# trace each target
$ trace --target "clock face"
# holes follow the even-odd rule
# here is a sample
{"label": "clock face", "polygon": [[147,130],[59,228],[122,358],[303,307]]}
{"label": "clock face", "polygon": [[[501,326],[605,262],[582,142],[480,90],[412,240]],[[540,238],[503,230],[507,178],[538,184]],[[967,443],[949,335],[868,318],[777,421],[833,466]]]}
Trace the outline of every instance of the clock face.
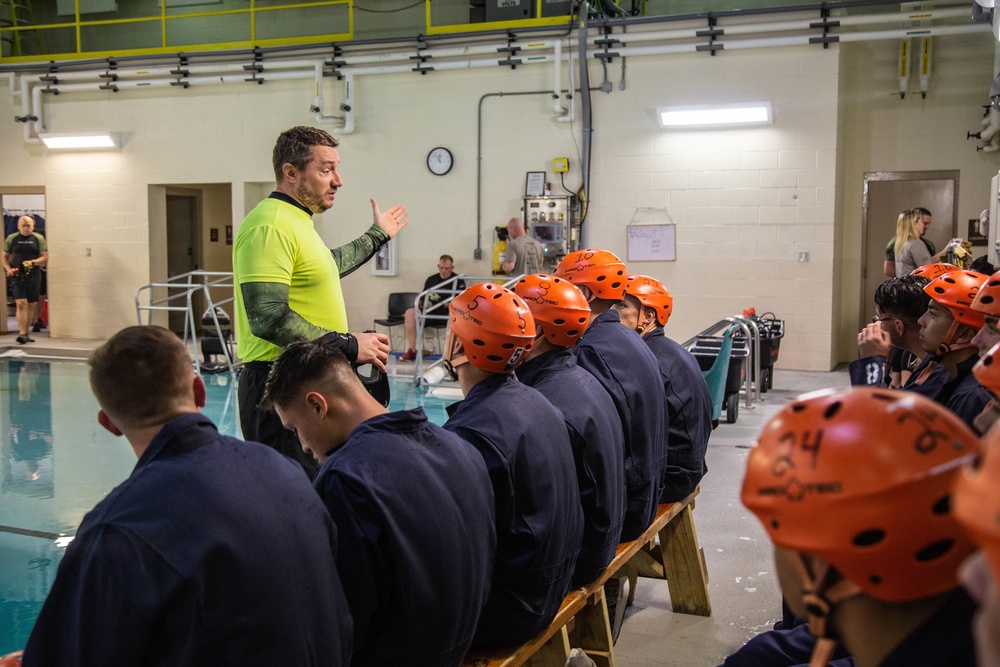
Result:
{"label": "clock face", "polygon": [[453,165],[453,157],[451,153],[448,149],[442,147],[438,147],[431,150],[427,157],[427,165],[429,170],[436,175],[443,175],[448,173],[451,169]]}

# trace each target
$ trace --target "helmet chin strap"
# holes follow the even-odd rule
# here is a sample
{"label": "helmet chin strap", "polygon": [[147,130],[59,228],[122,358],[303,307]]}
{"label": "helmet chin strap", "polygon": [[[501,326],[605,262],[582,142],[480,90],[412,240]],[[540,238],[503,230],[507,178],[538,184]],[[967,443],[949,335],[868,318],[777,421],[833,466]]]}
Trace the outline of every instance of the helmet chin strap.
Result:
{"label": "helmet chin strap", "polygon": [[845,578],[834,568],[824,561],[817,564],[817,571],[814,576],[807,567],[803,553],[788,550],[788,558],[800,577],[803,587],[802,602],[806,607],[810,633],[818,638],[808,667],[823,667],[828,665],[838,641],[828,626],[829,615],[839,602],[862,593],[861,589]]}
{"label": "helmet chin strap", "polygon": [[938,356],[943,356],[949,352],[957,351],[971,347],[972,345],[971,341],[960,343],[952,343],[953,339],[956,334],[959,327],[962,326],[957,320],[953,321],[937,351]]}

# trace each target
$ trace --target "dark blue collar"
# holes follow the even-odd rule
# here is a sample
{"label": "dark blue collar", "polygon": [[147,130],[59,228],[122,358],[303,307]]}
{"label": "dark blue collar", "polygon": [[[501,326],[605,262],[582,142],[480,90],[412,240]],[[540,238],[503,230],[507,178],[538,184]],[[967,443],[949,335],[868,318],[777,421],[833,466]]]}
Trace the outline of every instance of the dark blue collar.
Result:
{"label": "dark blue collar", "polygon": [[311,218],[314,214],[312,211],[292,197],[284,193],[277,191],[273,191],[269,196],[269,198],[278,199],[276,200],[282,201],[296,207],[306,213]]}

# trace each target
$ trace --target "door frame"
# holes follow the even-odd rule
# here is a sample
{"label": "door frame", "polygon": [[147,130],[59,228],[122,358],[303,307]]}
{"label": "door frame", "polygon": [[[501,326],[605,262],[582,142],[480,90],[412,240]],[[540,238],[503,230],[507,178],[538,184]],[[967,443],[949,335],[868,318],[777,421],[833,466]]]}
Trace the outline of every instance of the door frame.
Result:
{"label": "door frame", "polygon": [[865,307],[866,299],[871,298],[866,292],[867,273],[871,268],[866,265],[868,250],[868,227],[869,183],[875,181],[951,180],[954,184],[953,195],[951,229],[953,238],[957,230],[959,203],[960,170],[936,170],[934,171],[884,171],[864,172],[863,178],[862,223],[861,248],[862,274],[860,285],[861,296],[860,300],[859,325],[862,329],[868,324],[865,317]]}

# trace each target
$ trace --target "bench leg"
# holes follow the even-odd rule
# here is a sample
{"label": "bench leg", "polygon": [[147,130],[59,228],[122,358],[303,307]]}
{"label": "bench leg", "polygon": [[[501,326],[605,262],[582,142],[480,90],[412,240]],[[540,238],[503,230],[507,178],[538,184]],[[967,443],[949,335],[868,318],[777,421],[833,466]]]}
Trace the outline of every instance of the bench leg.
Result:
{"label": "bench leg", "polygon": [[524,663],[530,667],[564,667],[569,656],[570,649],[569,636],[567,629],[564,625]]}
{"label": "bench leg", "polygon": [[673,611],[702,616],[711,616],[711,607],[708,590],[708,579],[707,572],[699,545],[691,507],[689,505],[673,520],[668,523],[659,533],[659,547],[662,557],[663,568],[669,587]]}
{"label": "bench leg", "polygon": [[582,648],[598,667],[616,667],[613,650],[613,642],[607,604],[602,587],[589,598],[586,605],[575,617],[576,623],[574,630],[571,636],[573,647]]}

